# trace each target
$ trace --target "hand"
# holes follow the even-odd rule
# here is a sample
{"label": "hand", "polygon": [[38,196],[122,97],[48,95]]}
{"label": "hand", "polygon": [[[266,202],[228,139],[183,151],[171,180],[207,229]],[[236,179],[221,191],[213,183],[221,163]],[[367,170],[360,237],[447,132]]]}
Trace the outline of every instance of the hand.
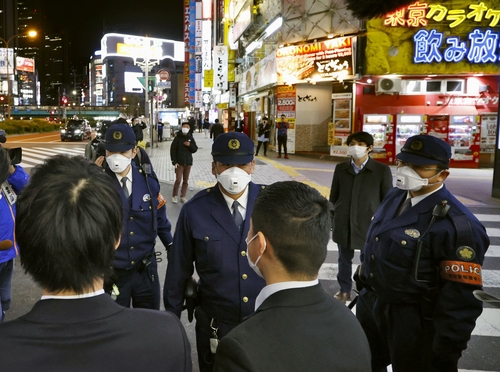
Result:
{"label": "hand", "polygon": [[177,163],[175,164],[174,165],[174,169],[178,169],[176,168],[180,165]]}
{"label": "hand", "polygon": [[9,172],[11,174],[13,174],[15,172],[16,168],[14,165],[10,165]]}
{"label": "hand", "polygon": [[104,166],[103,165],[103,161],[104,163],[105,157],[103,156],[98,157],[95,161],[95,164],[99,166],[100,167]]}
{"label": "hand", "polygon": [[183,144],[188,147],[190,146],[190,140],[186,141],[183,143]]}

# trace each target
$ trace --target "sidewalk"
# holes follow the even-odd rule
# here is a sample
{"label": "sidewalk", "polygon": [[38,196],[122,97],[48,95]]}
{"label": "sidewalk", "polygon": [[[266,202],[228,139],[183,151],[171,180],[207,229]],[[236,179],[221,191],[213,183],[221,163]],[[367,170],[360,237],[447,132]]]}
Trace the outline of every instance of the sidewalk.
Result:
{"label": "sidewalk", "polygon": [[[335,163],[328,161],[303,157],[299,156],[289,155],[290,159],[277,159],[277,154],[273,151],[268,151],[268,156],[264,158],[262,148],[260,156],[255,156],[255,172],[252,176],[252,181],[258,184],[270,184],[280,181],[294,180],[306,183],[318,189],[323,195],[328,196]],[[212,173],[212,162],[211,149],[213,141],[209,138],[205,138],[205,134],[196,132],[193,134],[199,150],[193,154],[193,165],[191,169],[189,184],[190,189],[198,190],[213,186],[216,182],[215,177]],[[170,146],[173,141],[164,141],[157,146],[159,147],[148,148],[148,153],[150,157],[155,171],[160,181],[170,183],[175,182],[175,174],[173,166],[170,159]],[[296,171],[301,170],[307,171],[309,169],[315,173],[321,172],[325,173],[325,177],[321,177],[315,176],[307,177]]]}

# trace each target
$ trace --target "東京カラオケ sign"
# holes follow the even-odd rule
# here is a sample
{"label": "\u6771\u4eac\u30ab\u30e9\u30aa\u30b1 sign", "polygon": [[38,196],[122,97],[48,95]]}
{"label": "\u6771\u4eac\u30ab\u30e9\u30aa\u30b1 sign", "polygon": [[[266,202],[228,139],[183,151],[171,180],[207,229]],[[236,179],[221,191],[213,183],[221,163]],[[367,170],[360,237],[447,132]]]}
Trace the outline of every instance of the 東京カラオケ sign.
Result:
{"label": "\u6771\u4eac\u30ab\u30e9\u30aa\u30b1 sign", "polygon": [[403,74],[442,73],[498,73],[498,64],[500,60],[500,0],[474,2],[446,0],[442,1],[429,0],[425,2],[418,1],[381,18],[370,20],[367,24],[368,35],[367,50],[367,74],[376,74],[399,73]]}

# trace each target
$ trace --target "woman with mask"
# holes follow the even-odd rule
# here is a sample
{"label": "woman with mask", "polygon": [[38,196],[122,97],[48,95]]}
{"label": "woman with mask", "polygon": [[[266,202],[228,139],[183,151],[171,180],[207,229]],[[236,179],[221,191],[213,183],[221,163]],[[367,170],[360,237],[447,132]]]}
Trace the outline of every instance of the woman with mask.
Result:
{"label": "woman with mask", "polygon": [[188,122],[184,122],[182,125],[181,130],[176,136],[173,141],[170,148],[171,161],[175,169],[176,179],[173,187],[172,196],[172,203],[178,203],[178,193],[179,187],[182,183],[180,198],[182,203],[186,202],[186,195],[188,187],[188,183],[191,167],[193,163],[193,158],[192,154],[196,152],[198,148],[192,134],[190,132],[190,126]]}
{"label": "woman with mask", "polygon": [[392,187],[392,175],[389,167],[370,158],[369,154],[373,149],[373,138],[368,132],[357,132],[350,135],[347,139],[349,160],[336,166],[331,186],[330,199],[334,206],[334,214],[332,234],[333,241],[337,243],[339,252],[337,278],[340,288],[334,297],[345,304],[349,300],[352,287],[352,260],[354,256],[354,251],[363,249],[366,235],[372,217],[386,194]]}

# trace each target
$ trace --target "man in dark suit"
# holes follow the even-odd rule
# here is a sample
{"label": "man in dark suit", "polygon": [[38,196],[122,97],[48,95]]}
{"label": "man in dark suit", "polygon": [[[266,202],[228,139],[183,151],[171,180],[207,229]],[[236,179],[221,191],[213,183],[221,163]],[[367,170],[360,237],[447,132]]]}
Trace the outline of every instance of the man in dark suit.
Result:
{"label": "man in dark suit", "polygon": [[173,314],[153,310],[125,308],[114,302],[103,290],[104,277],[109,274],[116,248],[119,244],[123,221],[123,211],[119,193],[110,177],[97,166],[81,157],[68,157],[59,154],[36,167],[27,186],[18,199],[16,234],[21,251],[21,265],[42,288],[42,297],[27,314],[15,320],[0,325],[0,361],[2,371],[123,371],[191,371],[190,346],[181,323]]}
{"label": "man in dark suit", "polygon": [[235,132],[229,132],[218,136],[212,147],[213,162],[212,173],[216,176],[217,184],[213,187],[200,191],[183,206],[177,222],[173,245],[168,254],[168,264],[164,288],[164,300],[165,308],[180,317],[185,297],[185,285],[193,273],[195,264],[199,277],[198,290],[199,306],[195,309],[198,359],[201,372],[212,372],[215,345],[218,340],[254,311],[255,299],[265,284],[264,280],[255,274],[247,262],[245,238],[249,228],[251,215],[255,199],[264,186],[254,184],[251,180],[251,175],[254,171],[254,143],[246,134]]}
{"label": "man in dark suit", "polygon": [[338,244],[339,255],[338,260],[338,269],[337,280],[341,289],[333,296],[338,300],[344,303],[349,300],[352,288],[352,261],[355,250],[361,250],[365,243],[366,236],[372,217],[388,191],[393,187],[391,170],[388,166],[372,159],[369,155],[372,151],[374,141],[372,135],[366,132],[355,132],[348,136],[346,143],[348,147],[348,155],[352,158],[336,166],[330,192],[330,200],[334,207],[334,221],[332,231],[332,240]]}
{"label": "man in dark suit", "polygon": [[222,124],[220,124],[218,119],[215,119],[215,121],[210,130],[210,138],[215,142],[216,139],[219,135],[224,133],[224,128]]}
{"label": "man in dark suit", "polygon": [[256,301],[256,311],[221,340],[216,353],[215,372],[260,371],[279,372],[302,371],[328,372],[345,371],[367,372],[371,370],[369,345],[363,330],[352,313],[343,305],[325,293],[318,279],[318,272],[326,257],[331,223],[331,204],[316,190],[300,182],[289,181],[272,184],[260,193],[255,203],[247,239],[247,258],[250,265],[257,274],[264,277],[267,285],[259,294]]}

